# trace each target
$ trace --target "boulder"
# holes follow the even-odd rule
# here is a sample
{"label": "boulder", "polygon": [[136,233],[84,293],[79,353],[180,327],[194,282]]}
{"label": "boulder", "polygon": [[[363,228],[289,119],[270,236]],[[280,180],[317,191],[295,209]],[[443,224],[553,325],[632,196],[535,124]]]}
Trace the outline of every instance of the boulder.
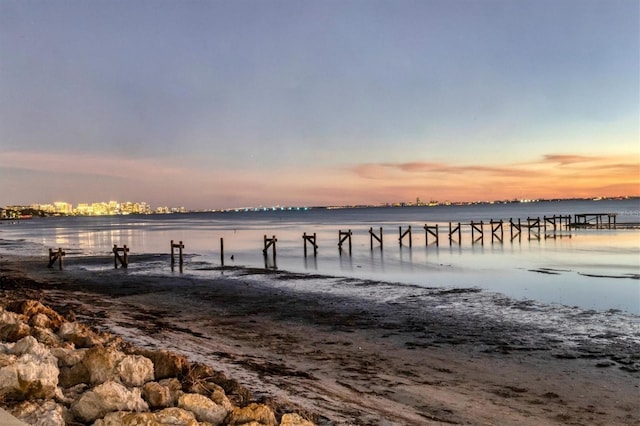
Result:
{"label": "boulder", "polygon": [[0,324],[14,324],[22,322],[24,317],[16,313],[7,311],[0,307]]}
{"label": "boulder", "polygon": [[180,396],[178,402],[178,407],[193,412],[198,420],[202,422],[207,422],[215,426],[222,424],[228,413],[227,409],[221,405],[219,405],[209,398],[204,395],[189,393]]}
{"label": "boulder", "polygon": [[32,327],[36,327],[47,328],[51,329],[52,327],[52,322],[50,318],[46,315],[42,313],[37,313],[30,318],[28,322]]}
{"label": "boulder", "polygon": [[279,426],[315,426],[315,424],[296,413],[288,413],[283,415]]}
{"label": "boulder", "polygon": [[159,411],[154,414],[159,424],[164,425],[187,426],[198,426],[199,424],[194,414],[193,413],[176,407],[172,407]]}
{"label": "boulder", "polygon": [[165,426],[200,426],[193,413],[175,407],[170,408],[154,413],[145,413],[115,412],[107,414],[104,418],[96,421],[93,426]]}
{"label": "boulder", "polygon": [[63,340],[71,342],[77,347],[82,348],[89,348],[99,344],[103,343],[103,339],[83,324],[76,322],[64,322],[60,327],[58,331],[58,336],[62,338]]}
{"label": "boulder", "polygon": [[227,421],[230,426],[255,424],[253,425],[277,426],[275,415],[271,409],[271,408],[263,404],[252,403],[245,407],[236,407],[231,413]]}
{"label": "boulder", "polygon": [[154,366],[151,360],[140,355],[127,355],[119,362],[116,368],[116,371],[123,384],[130,387],[139,387],[148,382],[152,381],[154,378]]}
{"label": "boulder", "polygon": [[16,355],[4,353],[1,349],[0,351],[0,368],[10,365],[15,363],[17,359]]}
{"label": "boulder", "polygon": [[144,350],[137,350],[135,354],[144,356],[152,361],[154,366],[154,376],[155,380],[159,380],[179,376],[187,370],[189,366],[189,362],[185,356],[179,355],[169,351],[163,350],[156,351]]}
{"label": "boulder", "polygon": [[49,328],[46,328],[38,326],[33,326],[31,330],[31,335],[36,338],[37,341],[49,347],[54,347],[62,345],[63,343],[62,339]]}
{"label": "boulder", "polygon": [[59,385],[64,388],[72,387],[79,384],[86,383],[91,383],[91,378],[90,373],[86,366],[82,363],[78,363],[70,367],[60,367],[59,381]]}
{"label": "boulder", "polygon": [[65,426],[66,424],[65,418],[66,408],[62,405],[51,400],[48,400],[37,403],[26,401],[16,406],[11,409],[11,414],[20,420],[30,425],[37,426]]}
{"label": "boulder", "polygon": [[0,368],[0,396],[18,400],[42,398],[53,398],[56,394],[59,371],[57,365],[57,359],[41,344],[31,336],[27,336],[10,347],[9,354],[16,356],[15,362]]}
{"label": "boulder", "polygon": [[151,408],[163,408],[175,406],[179,397],[182,393],[180,384],[177,379],[166,379],[161,382],[149,382],[144,385],[142,391],[143,397],[148,403]]}
{"label": "boulder", "polygon": [[56,330],[65,322],[62,316],[60,315],[52,309],[35,300],[25,300],[19,302],[13,303],[7,308],[10,310],[22,314],[31,320],[34,317],[40,314],[48,318],[49,320],[49,327]]}
{"label": "boulder", "polygon": [[108,413],[116,411],[130,411],[139,412],[148,411],[148,404],[141,398],[140,389],[136,388],[129,390],[122,385],[112,381],[108,381],[81,395],[79,399],[71,405],[71,409],[74,415],[83,422],[91,422],[103,417]]}
{"label": "boulder", "polygon": [[228,397],[227,397],[223,388],[210,382],[211,395],[210,398],[219,405],[225,408],[229,412],[233,411],[234,407]]}
{"label": "boulder", "polygon": [[58,365],[61,367],[71,367],[82,361],[88,349],[77,349],[65,347],[56,347],[50,349],[51,353],[58,359]]}
{"label": "boulder", "polygon": [[118,378],[119,376],[117,369],[118,364],[125,358],[125,354],[113,348],[105,348],[101,346],[94,346],[87,351],[81,362],[85,366],[89,373],[91,384],[97,384]]}
{"label": "boulder", "polygon": [[0,339],[6,342],[16,342],[21,339],[31,334],[31,327],[23,322],[14,323],[4,324],[0,325]]}

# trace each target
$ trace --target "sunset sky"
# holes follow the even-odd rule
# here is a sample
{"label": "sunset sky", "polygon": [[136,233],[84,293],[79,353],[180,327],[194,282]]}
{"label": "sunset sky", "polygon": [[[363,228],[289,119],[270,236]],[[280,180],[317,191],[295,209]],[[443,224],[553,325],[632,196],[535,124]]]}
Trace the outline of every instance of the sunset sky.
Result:
{"label": "sunset sky", "polygon": [[640,195],[640,2],[633,0],[266,0],[204,1],[0,0],[0,206],[50,202],[137,201],[195,209],[251,206],[364,204],[431,199],[445,201]]}

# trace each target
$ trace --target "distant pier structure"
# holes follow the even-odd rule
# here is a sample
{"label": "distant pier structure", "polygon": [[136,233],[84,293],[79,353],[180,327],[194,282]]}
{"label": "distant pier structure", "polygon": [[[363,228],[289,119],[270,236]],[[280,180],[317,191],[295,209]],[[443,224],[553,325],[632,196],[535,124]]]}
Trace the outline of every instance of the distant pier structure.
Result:
{"label": "distant pier structure", "polygon": [[[520,242],[525,231],[529,240],[553,239],[566,237],[571,238],[574,234],[571,230],[584,229],[611,230],[616,229],[640,229],[640,222],[617,222],[617,213],[608,213],[578,213],[571,215],[558,215],[510,219],[470,220],[466,222],[447,222],[440,221],[434,224],[424,224],[425,247],[439,246],[440,234],[448,238],[449,245],[462,246],[464,238],[470,237],[470,243],[484,245],[485,228],[489,228],[492,244],[504,244],[506,232],[512,245],[516,239]],[[276,244],[278,240],[275,235],[269,237],[264,233],[262,253],[264,257],[265,269],[277,269],[276,258]],[[183,241],[176,242],[170,240],[171,271],[178,262],[179,272],[183,272],[185,246]],[[127,268],[129,263],[129,248],[126,244],[120,247],[114,243],[112,250],[114,257],[114,268]],[[376,244],[381,252],[384,248],[384,229],[381,225],[377,230],[372,226],[368,228],[370,250],[373,251]],[[308,256],[308,246],[312,248],[314,258],[318,258],[318,234],[306,232],[302,234],[304,257]],[[398,225],[398,241],[401,249],[407,242],[409,249],[413,247],[413,233],[412,223],[406,226]],[[344,232],[341,228],[338,232],[338,246],[340,257],[344,252],[343,246],[347,244],[349,257],[352,253],[352,240],[354,233],[350,228]],[[48,267],[52,269],[57,262],[59,270],[63,270],[63,260],[67,253],[61,248],[55,250],[48,248]],[[224,239],[220,237],[220,262],[224,270]]]}

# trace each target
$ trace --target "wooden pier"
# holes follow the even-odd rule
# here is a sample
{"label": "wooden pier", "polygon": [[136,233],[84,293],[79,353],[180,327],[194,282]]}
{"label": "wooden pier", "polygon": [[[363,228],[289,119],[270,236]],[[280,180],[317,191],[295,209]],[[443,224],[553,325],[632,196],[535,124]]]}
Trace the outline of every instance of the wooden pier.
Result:
{"label": "wooden pier", "polygon": [[[606,228],[610,229],[612,228],[616,228],[617,224],[617,213],[584,213],[582,214],[574,214],[574,222],[570,225],[575,228],[580,227],[585,227]],[[606,226],[604,221],[605,217],[607,219]]]}
{"label": "wooden pier", "polygon": [[[558,215],[538,217],[527,217],[526,220],[509,218],[508,222],[502,219],[498,220],[461,222],[448,222],[448,230],[442,231],[448,238],[450,246],[463,244],[463,233],[470,236],[470,243],[484,245],[484,226],[489,224],[492,244],[504,244],[505,227],[509,227],[510,242],[513,244],[515,240],[521,241],[523,230],[527,229],[528,240],[554,239],[561,238],[571,238],[571,230],[583,228],[590,229],[640,229],[640,223],[617,223],[616,213],[580,213],[572,215]],[[266,268],[276,269],[276,236],[269,237],[265,234],[263,238],[263,253]],[[114,244],[112,250],[114,257],[114,268],[127,268],[129,263],[129,247]],[[170,243],[171,255],[171,269],[174,270],[177,255],[180,272],[183,272],[184,259],[183,255],[184,245],[182,241],[176,243],[172,239]],[[441,230],[439,224],[425,224],[425,246],[434,245],[438,247]],[[317,233],[309,234],[304,232],[302,236],[303,242],[304,257],[308,257],[308,245],[312,246],[314,259],[318,257]],[[352,252],[353,230],[338,230],[338,241],[339,255],[343,254],[343,245],[347,242],[350,256]],[[370,250],[374,250],[374,241],[378,243],[381,253],[384,249],[383,226],[375,230],[372,226],[368,229],[370,244]],[[398,239],[401,250],[407,239],[409,248],[413,247],[412,225],[400,226],[398,228]],[[61,247],[55,251],[49,247],[49,258],[48,267],[52,269],[57,261],[59,270],[63,270],[63,259],[66,254]],[[220,237],[220,261],[224,269],[224,239]],[[269,267],[269,249],[271,251],[273,262]]]}

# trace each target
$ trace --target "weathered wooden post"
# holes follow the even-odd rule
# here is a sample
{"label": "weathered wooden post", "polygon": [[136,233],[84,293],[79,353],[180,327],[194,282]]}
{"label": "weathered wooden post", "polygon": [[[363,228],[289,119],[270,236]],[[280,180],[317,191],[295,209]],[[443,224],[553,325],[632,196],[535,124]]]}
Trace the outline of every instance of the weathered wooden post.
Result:
{"label": "weathered wooden post", "polygon": [[409,241],[409,245],[410,249],[412,246],[412,235],[411,226],[409,225],[407,230],[403,233],[402,230],[402,226],[399,227],[399,245],[402,246],[403,239],[408,233]]}
{"label": "weathered wooden post", "polygon": [[453,227],[451,222],[449,222],[449,241],[451,246],[453,242],[453,234],[457,232],[458,234],[458,244],[461,244],[461,224],[457,222],[457,226]]}
{"label": "weathered wooden post", "polygon": [[339,230],[339,240],[338,245],[340,254],[342,254],[342,245],[346,239],[347,240],[348,240],[349,251],[349,255],[353,254],[352,253],[352,232],[350,229],[347,231],[343,231]]}
{"label": "weathered wooden post", "polygon": [[270,248],[272,248],[272,253],[275,260],[276,257],[276,245],[277,239],[275,235],[272,236],[272,238],[268,238],[265,234],[264,237],[264,247],[263,252],[264,256],[267,256],[268,250]]}
{"label": "weathered wooden post", "polygon": [[[521,239],[521,221],[519,217],[518,220],[517,224],[510,218],[509,222],[510,224],[510,235],[511,241],[512,243],[516,236],[517,237],[519,238],[519,242]],[[514,236],[514,229],[517,231]]]}
{"label": "weathered wooden post", "polygon": [[52,268],[56,261],[57,260],[59,264],[59,270],[63,270],[63,258],[66,254],[67,253],[62,250],[62,248],[58,248],[58,249],[55,253],[50,247],[49,250],[49,259],[48,268]]}
{"label": "weathered wooden post", "polygon": [[539,241],[540,237],[540,230],[541,226],[539,217],[535,218],[532,218],[528,217],[527,220],[528,234],[528,238],[531,239],[531,229],[533,228],[537,228],[537,234],[533,234]]}
{"label": "weathered wooden post", "polygon": [[305,234],[307,232],[303,233],[304,251],[304,256],[307,257],[307,242],[311,243],[314,249],[314,256],[317,256],[317,251],[318,247],[316,243],[316,233],[313,234],[313,236]]}
{"label": "weathered wooden post", "polygon": [[380,250],[384,249],[383,248],[383,229],[384,228],[380,227],[380,234],[379,236],[374,233],[372,226],[369,231],[370,235],[370,247],[372,251],[373,249],[373,240],[376,239],[380,244]]}
{"label": "weathered wooden post", "polygon": [[[492,243],[494,242],[494,238],[498,239],[500,243],[502,243],[504,234],[503,229],[503,220],[497,221],[492,220],[491,218],[490,223],[492,234]],[[496,235],[498,230],[500,231],[500,236]]]}
{"label": "weathered wooden post", "polygon": [[[123,268],[128,268],[128,258],[129,248],[125,245],[120,249],[115,243],[113,248],[114,258],[114,268],[117,270],[119,261]],[[119,252],[123,254],[121,258]]]}
{"label": "weathered wooden post", "polygon": [[[479,240],[483,246],[484,243],[483,236],[484,236],[483,229],[483,221],[477,222],[475,222],[471,221],[470,226],[471,224],[472,240],[472,244],[476,244]],[[474,235],[474,231],[480,233],[480,236],[476,239]]]}
{"label": "weathered wooden post", "polygon": [[182,241],[181,241],[177,244],[174,243],[174,240],[171,240],[171,266],[172,270],[174,269],[175,265],[175,253],[174,249],[176,248],[178,249],[179,263],[179,268],[180,272],[183,272],[183,253],[184,245]]}
{"label": "weathered wooden post", "polygon": [[224,241],[222,237],[220,239],[220,254],[221,266],[224,267]]}
{"label": "weathered wooden post", "polygon": [[265,264],[265,269],[268,269],[268,251],[270,247],[272,249],[274,269],[277,269],[276,262],[276,245],[277,239],[274,234],[270,239],[264,234],[264,244],[263,253]]}
{"label": "weathered wooden post", "polygon": [[435,236],[435,243],[437,247],[439,244],[438,229],[438,225],[432,226],[428,226],[426,223],[424,227],[425,231],[425,244],[428,245],[428,235],[431,234],[434,238]]}

